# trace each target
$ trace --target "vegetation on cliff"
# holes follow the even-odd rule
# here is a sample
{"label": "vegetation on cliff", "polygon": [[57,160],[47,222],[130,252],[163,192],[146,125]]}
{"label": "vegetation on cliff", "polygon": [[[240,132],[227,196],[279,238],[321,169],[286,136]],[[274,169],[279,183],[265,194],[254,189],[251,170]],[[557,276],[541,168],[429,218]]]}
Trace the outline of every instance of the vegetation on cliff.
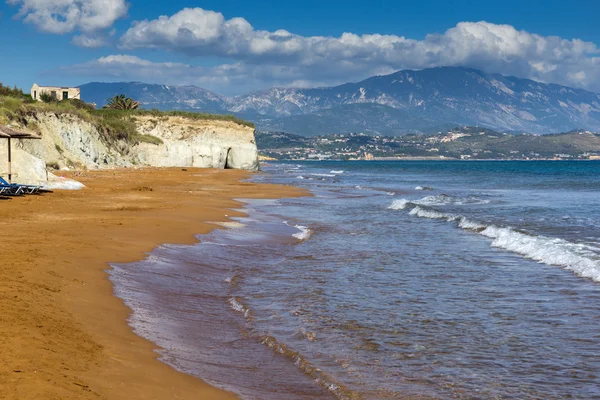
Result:
{"label": "vegetation on cliff", "polygon": [[229,121],[253,128],[253,124],[239,119],[233,116],[174,111],[170,112],[163,112],[156,110],[141,110],[135,108],[135,101],[124,97],[116,96],[115,107],[100,110],[96,110],[94,106],[77,99],[73,99],[61,101],[51,98],[41,102],[34,100],[20,89],[7,87],[0,84],[0,125],[16,124],[39,134],[35,121],[40,113],[53,113],[57,115],[75,116],[95,126],[101,134],[102,139],[109,145],[115,145],[119,142],[125,142],[128,146],[144,142],[158,145],[162,143],[161,139],[151,135],[143,135],[138,133],[136,123],[136,116],[152,116],[159,119],[175,116],[192,119]]}
{"label": "vegetation on cliff", "polygon": [[140,102],[136,101],[129,97],[127,97],[123,94],[119,95],[116,95],[109,99],[107,105],[104,106],[103,109],[122,110],[137,110],[141,106]]}

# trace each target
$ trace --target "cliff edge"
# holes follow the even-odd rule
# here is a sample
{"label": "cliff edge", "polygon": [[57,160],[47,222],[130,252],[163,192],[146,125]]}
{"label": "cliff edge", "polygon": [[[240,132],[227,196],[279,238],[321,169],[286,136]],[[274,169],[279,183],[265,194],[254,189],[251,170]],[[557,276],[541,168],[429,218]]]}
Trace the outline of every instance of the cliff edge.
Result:
{"label": "cliff edge", "polygon": [[[70,169],[91,169],[144,166],[167,167],[188,167],[257,170],[259,165],[253,125],[231,118],[218,118],[200,114],[182,113],[165,113],[148,111],[128,112],[83,112],[79,110],[53,110],[42,108],[23,111],[10,124],[41,136],[41,140],[13,140],[13,175],[15,180],[22,183],[41,184],[53,177],[48,172]],[[0,148],[0,159],[6,159],[6,145]],[[0,174],[6,175],[6,165],[0,161]]]}

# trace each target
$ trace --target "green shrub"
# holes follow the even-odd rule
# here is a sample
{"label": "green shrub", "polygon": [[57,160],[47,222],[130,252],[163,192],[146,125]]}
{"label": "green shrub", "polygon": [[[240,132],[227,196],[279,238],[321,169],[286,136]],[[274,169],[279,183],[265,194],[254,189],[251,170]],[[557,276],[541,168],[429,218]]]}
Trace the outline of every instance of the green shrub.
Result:
{"label": "green shrub", "polygon": [[30,94],[27,94],[23,96],[24,103],[29,104],[35,103],[36,102]]}
{"label": "green shrub", "polygon": [[0,83],[0,96],[6,96],[18,98],[23,98],[26,96],[24,92],[16,87],[11,88]]}
{"label": "green shrub", "polygon": [[136,143],[148,143],[156,145],[160,145],[164,143],[161,139],[157,137],[152,135],[148,135],[136,134],[133,138]]}
{"label": "green shrub", "polygon": [[93,104],[87,103],[79,99],[69,99],[68,102],[76,108],[78,109],[90,111],[95,110],[96,108]]}
{"label": "green shrub", "polygon": [[42,92],[39,94],[39,98],[42,102],[47,103],[57,103],[58,101],[56,95],[52,95],[51,93],[46,92]]}
{"label": "green shrub", "polygon": [[111,144],[118,140],[122,140],[129,143],[132,143],[134,138],[137,134],[136,124],[133,119],[129,117],[107,114],[99,118],[97,125],[104,134],[104,137],[107,142]]}
{"label": "green shrub", "polygon": [[107,100],[107,104],[103,107],[104,109],[121,110],[134,110],[139,108],[141,104],[133,99],[125,96],[124,93],[120,95],[116,95],[112,97]]}

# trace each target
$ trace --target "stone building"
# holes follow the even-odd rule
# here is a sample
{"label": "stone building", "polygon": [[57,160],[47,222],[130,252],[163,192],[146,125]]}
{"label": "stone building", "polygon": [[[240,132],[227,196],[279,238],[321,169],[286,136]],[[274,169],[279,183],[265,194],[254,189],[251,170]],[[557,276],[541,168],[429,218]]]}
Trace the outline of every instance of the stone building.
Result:
{"label": "stone building", "polygon": [[34,84],[31,89],[31,95],[34,100],[41,101],[40,97],[42,93],[47,93],[54,97],[58,100],[76,99],[80,99],[81,92],[79,88],[63,87],[40,86],[36,84]]}

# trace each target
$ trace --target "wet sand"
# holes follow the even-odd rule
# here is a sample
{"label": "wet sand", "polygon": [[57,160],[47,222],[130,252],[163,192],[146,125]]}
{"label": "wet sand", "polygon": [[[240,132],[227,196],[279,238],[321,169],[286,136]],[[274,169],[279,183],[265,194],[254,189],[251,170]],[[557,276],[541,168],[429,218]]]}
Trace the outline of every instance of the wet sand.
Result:
{"label": "wet sand", "polygon": [[113,293],[106,271],[109,262],[124,263],[142,259],[145,253],[164,243],[190,244],[197,240],[193,236],[218,228],[206,221],[226,221],[228,216],[241,216],[230,209],[240,206],[232,198],[277,198],[304,195],[302,190],[289,187],[239,182],[250,175],[246,172],[188,169],[143,169],[84,172],[69,175],[88,186],[82,191],[60,191],[42,196],[29,196],[0,202],[0,225],[2,232],[0,274],[0,399],[235,399],[235,395],[216,389],[197,379],[179,372],[156,360],[155,345],[133,334],[126,321],[130,311]]}

